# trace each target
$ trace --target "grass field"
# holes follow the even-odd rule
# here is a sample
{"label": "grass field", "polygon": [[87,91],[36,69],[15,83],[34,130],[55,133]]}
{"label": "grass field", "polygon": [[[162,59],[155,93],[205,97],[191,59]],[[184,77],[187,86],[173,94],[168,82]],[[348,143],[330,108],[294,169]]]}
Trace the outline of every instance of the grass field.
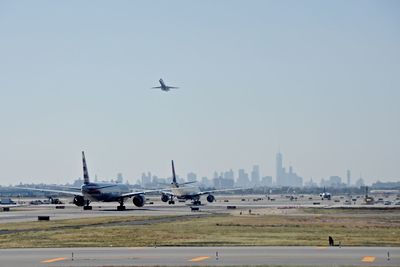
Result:
{"label": "grass field", "polygon": [[200,246],[279,245],[325,246],[328,242],[328,235],[332,236],[336,242],[340,241],[343,246],[400,246],[400,211],[393,212],[379,211],[372,214],[363,212],[341,213],[329,211],[329,214],[311,214],[307,213],[292,215],[244,215],[240,216],[226,215],[198,216],[166,216],[144,217],[137,216],[127,217],[104,217],[83,219],[5,224],[0,225],[0,248],[45,247],[84,247],[91,246],[96,247],[103,246],[153,246],[156,242],[157,246]]}

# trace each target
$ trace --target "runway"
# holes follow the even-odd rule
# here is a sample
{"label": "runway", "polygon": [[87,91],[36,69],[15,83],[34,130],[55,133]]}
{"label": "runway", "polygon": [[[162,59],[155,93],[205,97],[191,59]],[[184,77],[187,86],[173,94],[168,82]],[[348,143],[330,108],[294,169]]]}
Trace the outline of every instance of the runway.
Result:
{"label": "runway", "polygon": [[[16,207],[10,207],[10,212],[4,212],[0,209],[0,224],[7,223],[37,221],[38,216],[49,216],[51,220],[74,219],[80,218],[110,216],[152,216],[175,215],[194,215],[190,208],[190,202],[184,203],[177,202],[174,206],[161,202],[159,196],[151,196],[148,199],[151,204],[147,203],[143,208],[135,207],[132,203],[126,202],[127,211],[116,211],[117,203],[92,203],[93,210],[89,211],[84,211],[82,207],[78,207],[70,203],[71,199],[62,199],[64,208],[62,209],[57,209],[57,205],[23,205]],[[286,197],[277,195],[271,196],[271,201],[261,195],[218,195],[215,203],[209,203],[203,200],[203,204],[199,208],[202,213],[230,213],[238,215],[241,212],[246,213],[250,210],[259,214],[286,214],[293,210],[300,208],[318,207],[319,208],[333,208],[337,207],[348,208],[365,208],[366,206],[359,203],[351,205],[344,205],[342,197],[337,197],[337,199],[330,201],[326,201],[316,200],[316,197],[304,196],[295,201],[292,201]],[[368,206],[368,208],[387,208],[382,204],[378,205]],[[400,206],[393,205],[389,208],[400,208]],[[29,203],[32,198],[21,202]],[[234,206],[236,209],[226,209],[230,206]],[[318,205],[313,204],[318,203]]]}
{"label": "runway", "polygon": [[328,266],[337,265],[360,266],[400,266],[400,247],[273,247],[132,247],[128,248],[63,248],[29,249],[0,249],[0,266],[18,266],[22,267],[41,266],[159,266],[197,266],[252,265],[281,265]]}

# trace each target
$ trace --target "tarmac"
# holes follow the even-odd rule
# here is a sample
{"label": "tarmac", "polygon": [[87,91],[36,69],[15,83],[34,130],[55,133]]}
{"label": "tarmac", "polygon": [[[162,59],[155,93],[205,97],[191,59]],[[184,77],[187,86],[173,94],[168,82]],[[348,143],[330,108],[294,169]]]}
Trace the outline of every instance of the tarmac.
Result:
{"label": "tarmac", "polygon": [[[50,220],[71,219],[106,216],[154,216],[177,215],[192,215],[196,213],[191,210],[190,202],[182,203],[178,202],[174,205],[169,205],[160,201],[160,196],[148,196],[148,200],[144,207],[139,208],[134,206],[129,200],[125,203],[127,210],[121,211],[116,210],[118,203],[106,203],[96,202],[92,203],[93,210],[87,211],[70,203],[71,199],[60,199],[66,204],[58,205],[33,205],[25,204],[34,199],[29,199],[17,200],[18,203],[23,203],[16,206],[9,206],[9,211],[0,211],[0,223],[7,223],[37,221],[39,216],[49,216]],[[251,212],[263,214],[266,213],[271,214],[271,212],[285,214],[291,209],[312,207],[315,208],[333,208],[337,207],[348,208],[375,208],[380,209],[385,208],[400,209],[400,206],[391,205],[386,207],[382,204],[372,205],[364,205],[361,198],[357,199],[357,203],[353,203],[349,205],[345,203],[347,197],[343,196],[338,196],[331,200],[322,200],[317,196],[300,196],[295,200],[290,200],[289,196],[279,195],[270,195],[270,200],[264,195],[216,195],[217,202],[209,203],[203,198],[203,205],[199,206],[199,211],[203,213],[237,213],[242,212],[246,213]],[[229,209],[229,207],[234,207],[234,209]]]}
{"label": "tarmac", "polygon": [[18,266],[22,267],[45,266],[205,266],[246,265],[321,266],[336,266],[340,265],[353,266],[400,266],[400,247],[131,247],[127,248],[55,248],[33,249],[0,249],[0,266]]}
{"label": "tarmac", "polygon": [[[331,266],[400,266],[400,247],[276,247],[139,247],[117,248],[112,247],[80,248],[37,248],[15,249],[0,249],[0,266],[145,266],[213,266],[236,265]],[[268,199],[264,196],[250,196],[238,195],[234,196],[217,196],[217,202],[210,203],[203,201],[205,205],[199,207],[200,211],[192,211],[190,205],[178,202],[174,205],[169,205],[160,201],[159,197],[149,197],[148,203],[143,208],[138,208],[127,202],[127,211],[116,211],[116,203],[93,203],[93,210],[85,211],[81,208],[69,203],[69,199],[63,199],[64,205],[20,205],[16,207],[11,207],[9,212],[0,211],[0,229],[2,223],[26,222],[37,221],[39,216],[49,216],[50,220],[70,219],[106,216],[150,216],[171,215],[182,216],[203,215],[215,213],[229,213],[238,214],[243,212],[255,214],[295,214],[297,207],[316,207],[323,208],[342,207],[361,208],[366,207],[359,200],[351,205],[344,204],[346,198],[340,197],[331,201],[323,201],[317,197],[304,196],[294,201],[285,196],[273,196],[273,200]],[[382,204],[373,206],[380,209],[386,207]],[[399,208],[392,205],[390,208]]]}

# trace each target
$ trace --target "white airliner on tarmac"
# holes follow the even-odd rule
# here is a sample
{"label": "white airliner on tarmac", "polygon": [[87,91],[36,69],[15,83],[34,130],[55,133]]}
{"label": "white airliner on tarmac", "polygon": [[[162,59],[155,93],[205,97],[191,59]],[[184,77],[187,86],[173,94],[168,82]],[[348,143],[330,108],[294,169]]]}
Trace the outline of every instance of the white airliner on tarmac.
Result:
{"label": "white airliner on tarmac", "polygon": [[138,207],[144,206],[145,202],[145,194],[151,192],[160,192],[160,190],[152,190],[137,192],[131,192],[127,185],[123,184],[113,183],[96,183],[90,182],[89,177],[85,156],[84,152],[82,152],[83,173],[84,183],[80,188],[69,188],[75,191],[69,191],[48,189],[28,188],[24,188],[22,189],[58,193],[72,195],[74,196],[73,203],[78,206],[82,206],[86,210],[91,210],[92,208],[90,205],[91,202],[119,202],[119,206],[117,206],[117,210],[121,211],[127,209],[124,205],[124,201],[128,198],[133,198],[133,204]]}
{"label": "white airliner on tarmac", "polygon": [[198,186],[181,186],[193,183],[196,183],[194,182],[178,183],[176,177],[174,165],[174,161],[172,159],[172,182],[169,190],[162,190],[162,194],[161,199],[163,202],[167,202],[170,204],[175,204],[174,198],[177,198],[179,200],[191,200],[193,205],[201,205],[200,199],[201,195],[208,195],[206,199],[210,203],[215,201],[215,197],[214,197],[213,193],[218,192],[234,191],[243,190],[243,188],[222,189],[218,190],[201,191]]}
{"label": "white airliner on tarmac", "polygon": [[154,89],[162,89],[160,90],[167,92],[171,90],[169,89],[178,89],[179,87],[168,86],[164,83],[163,79],[159,79],[159,82],[161,86],[153,87],[151,88]]}
{"label": "white airliner on tarmac", "polygon": [[321,200],[328,199],[326,200],[331,200],[331,193],[327,192],[326,191],[325,186],[324,189],[322,193],[320,193]]}

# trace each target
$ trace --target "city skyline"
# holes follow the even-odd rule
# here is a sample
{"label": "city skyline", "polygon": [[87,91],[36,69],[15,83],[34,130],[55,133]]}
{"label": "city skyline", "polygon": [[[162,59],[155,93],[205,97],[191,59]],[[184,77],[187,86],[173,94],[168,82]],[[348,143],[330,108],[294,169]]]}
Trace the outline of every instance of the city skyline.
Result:
{"label": "city skyline", "polygon": [[[263,186],[272,187],[339,187],[358,187],[368,185],[363,176],[355,177],[351,177],[351,170],[347,169],[344,176],[334,175],[328,175],[319,179],[311,178],[303,178],[293,171],[294,167],[292,165],[284,166],[283,154],[279,151],[276,155],[275,170],[275,175],[268,175],[260,172],[260,166],[256,164],[249,169],[243,168],[239,168],[235,170],[231,168],[224,171],[214,171],[212,175],[199,175],[195,172],[191,171],[185,174],[177,172],[177,179],[179,183],[188,182],[196,182],[203,186],[208,187],[224,188],[236,186],[245,187]],[[143,187],[157,187],[162,184],[165,185],[172,181],[172,175],[158,175],[150,170],[142,173],[140,177],[133,179],[125,179],[122,173],[118,172],[115,177],[107,178],[100,178],[95,173],[93,181],[125,183],[141,185]],[[372,179],[370,183],[382,182],[382,179]],[[76,182],[83,179],[80,176],[72,183],[78,186]],[[13,185],[20,184],[25,184],[25,182],[20,181]],[[394,179],[387,182],[395,182],[398,180]],[[71,181],[67,181],[66,184],[70,184]]]}
{"label": "city skyline", "polygon": [[[106,179],[120,172],[130,181],[139,178],[145,169],[161,175],[170,174],[170,160],[174,158],[178,173],[195,172],[199,178],[212,175],[214,171],[245,169],[251,179],[252,165],[259,165],[260,176],[276,176],[275,158],[277,150],[285,153],[285,167],[294,166],[293,172],[307,180],[333,176],[346,177],[346,170],[351,170],[353,179],[361,175],[368,184],[376,179],[391,181],[399,179],[400,118],[400,5],[398,1],[268,1],[256,0],[248,2],[232,0],[191,2],[179,1],[121,1],[117,3],[105,1],[0,1],[0,126],[0,184],[31,183],[64,183],[81,175],[80,152],[86,151],[91,176]],[[180,88],[167,93],[151,89],[160,78]]]}

